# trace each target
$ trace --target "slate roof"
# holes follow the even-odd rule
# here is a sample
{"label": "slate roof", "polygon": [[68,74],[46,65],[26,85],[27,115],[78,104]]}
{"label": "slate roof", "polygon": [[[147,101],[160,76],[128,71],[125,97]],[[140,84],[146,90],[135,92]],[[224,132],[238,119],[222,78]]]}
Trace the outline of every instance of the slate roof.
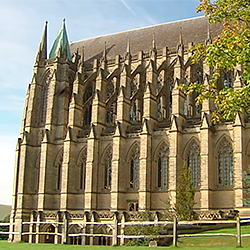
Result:
{"label": "slate roof", "polygon": [[[176,48],[179,41],[180,27],[182,31],[183,43],[186,45],[191,42],[196,43],[202,43],[207,39],[208,22],[206,17],[199,17],[171,22],[147,27],[111,34],[75,42],[73,42],[70,46],[71,53],[76,52],[77,48],[81,49],[84,46],[84,53],[85,61],[91,62],[96,58],[101,59],[106,41],[107,55],[107,59],[113,59],[117,54],[124,56],[126,54],[128,38],[130,42],[130,50],[132,55],[136,54],[140,51],[149,52],[152,45],[153,35],[155,35],[156,48],[161,49],[165,47],[172,48]],[[213,38],[220,33],[222,27],[221,24],[209,24],[211,37]]]}

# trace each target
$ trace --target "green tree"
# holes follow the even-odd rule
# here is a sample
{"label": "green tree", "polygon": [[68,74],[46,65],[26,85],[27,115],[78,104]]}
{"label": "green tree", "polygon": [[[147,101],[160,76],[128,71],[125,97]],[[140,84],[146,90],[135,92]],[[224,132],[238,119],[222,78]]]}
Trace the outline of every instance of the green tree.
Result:
{"label": "green tree", "polygon": [[[250,0],[216,0],[212,1],[208,0],[200,0],[200,4],[197,8],[197,12],[205,11],[204,13],[208,18],[210,23],[221,23],[223,27],[221,34],[216,37],[211,43],[205,44],[198,44],[193,47],[193,56],[192,58],[194,63],[205,61],[207,65],[213,69],[213,73],[207,85],[200,85],[196,83],[191,83],[189,86],[183,85],[181,87],[187,95],[197,91],[198,95],[196,102],[197,104],[201,104],[205,100],[210,99],[214,102],[216,109],[213,113],[213,122],[218,122],[222,120],[228,120],[234,118],[237,112],[242,113],[246,112],[250,114],[250,48],[249,44],[250,36]],[[238,88],[220,87],[218,83],[223,70],[233,71],[238,66],[241,80],[243,84],[242,86]]]}
{"label": "green tree", "polygon": [[249,166],[248,171],[244,171],[243,174],[243,178],[244,192],[243,205],[249,207],[250,205],[250,168]]}
{"label": "green tree", "polygon": [[179,176],[178,184],[176,192],[176,203],[174,209],[178,220],[190,220],[194,219],[194,213],[193,208],[195,204],[194,198],[195,194],[195,188],[192,181],[190,170],[187,166],[185,162],[182,167],[182,170]]}

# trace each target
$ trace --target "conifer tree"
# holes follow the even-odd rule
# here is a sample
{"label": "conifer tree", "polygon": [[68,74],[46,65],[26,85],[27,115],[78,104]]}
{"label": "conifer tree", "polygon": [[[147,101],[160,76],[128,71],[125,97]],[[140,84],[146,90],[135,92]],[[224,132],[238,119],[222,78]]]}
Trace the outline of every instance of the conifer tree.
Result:
{"label": "conifer tree", "polygon": [[195,192],[195,188],[193,184],[190,170],[184,162],[182,168],[180,175],[179,176],[178,184],[176,192],[176,203],[174,209],[178,220],[192,220],[194,215],[193,208],[195,204],[194,198]]}

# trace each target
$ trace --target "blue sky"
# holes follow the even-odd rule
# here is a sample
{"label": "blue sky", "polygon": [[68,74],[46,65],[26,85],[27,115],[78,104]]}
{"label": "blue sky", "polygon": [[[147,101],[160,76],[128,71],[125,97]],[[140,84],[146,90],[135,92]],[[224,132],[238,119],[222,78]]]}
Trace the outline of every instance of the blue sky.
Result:
{"label": "blue sky", "polygon": [[0,204],[11,204],[12,187],[14,168],[15,147],[17,139],[19,135],[26,89],[31,80],[34,60],[36,55],[44,27],[45,21],[48,21],[48,46],[50,48],[61,24],[63,18],[66,18],[66,23],[69,39],[71,42],[102,35],[117,32],[188,18],[195,17],[202,15],[201,13],[197,14],[195,8],[199,4],[199,0],[56,0],[0,0],[0,112]]}

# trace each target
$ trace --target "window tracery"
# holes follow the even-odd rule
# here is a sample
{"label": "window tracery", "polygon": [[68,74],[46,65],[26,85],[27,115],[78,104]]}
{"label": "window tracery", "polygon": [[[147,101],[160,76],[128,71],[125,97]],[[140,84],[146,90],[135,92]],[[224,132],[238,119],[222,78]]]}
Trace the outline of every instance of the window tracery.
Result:
{"label": "window tracery", "polygon": [[233,72],[231,71],[226,71],[225,73],[224,71],[223,82],[223,86],[225,87],[232,88],[233,86],[233,81],[234,77],[233,76]]}
{"label": "window tracery", "polygon": [[61,184],[62,172],[62,168],[63,158],[62,156],[58,162],[57,169],[57,190],[60,190],[61,188]]}
{"label": "window tracery", "polygon": [[115,102],[111,104],[110,107],[109,106],[106,112],[106,121],[108,124],[112,124],[114,123],[115,115]]}
{"label": "window tracery", "polygon": [[133,151],[131,155],[130,166],[130,188],[133,189],[137,190],[139,187],[139,156],[140,152],[138,144]]}
{"label": "window tracery", "polygon": [[48,101],[49,93],[49,88],[52,75],[50,71],[46,76],[42,87],[41,104],[41,116],[40,121],[43,125],[45,122],[47,110]]}
{"label": "window tracery", "polygon": [[111,80],[107,83],[106,94],[106,100],[107,100],[114,94],[115,88],[114,84],[114,80],[113,79]]}
{"label": "window tracery", "polygon": [[167,146],[165,145],[163,145],[160,150],[160,152],[158,158],[158,178],[157,187],[160,188],[166,189],[168,186],[168,175],[169,157],[169,151]]}
{"label": "window tracery", "polygon": [[132,80],[131,83],[130,97],[131,97],[136,93],[139,88],[140,82],[140,74],[136,74]]}
{"label": "window tracery", "polygon": [[84,155],[83,153],[81,164],[80,162],[80,167],[79,182],[79,188],[80,190],[84,190],[85,188],[85,182],[86,170],[86,166],[87,152],[88,151],[84,150]]}
{"label": "window tracery", "polygon": [[104,189],[111,189],[112,172],[112,163],[113,151],[111,147],[107,150],[107,151],[105,155],[104,170]]}
{"label": "window tracery", "polygon": [[83,125],[84,126],[89,126],[91,122],[92,114],[92,103],[88,103],[87,105],[86,104],[93,95],[93,84],[89,84],[85,91],[83,98],[83,103],[84,105],[85,103],[86,107],[84,108]]}
{"label": "window tracery", "polygon": [[130,121],[140,121],[141,116],[140,118],[139,102],[139,99],[136,99],[132,104],[130,110]]}
{"label": "window tracery", "polygon": [[220,144],[220,148],[218,154],[218,182],[219,186],[225,186],[223,187],[230,186],[232,187],[234,184],[234,171],[233,156],[233,152],[230,143],[226,140],[225,140]]}
{"label": "window tracery", "polygon": [[193,184],[196,187],[198,187],[200,183],[200,173],[201,175],[200,168],[200,149],[198,145],[194,142],[189,149],[187,157],[187,165],[190,170],[192,178]]}

